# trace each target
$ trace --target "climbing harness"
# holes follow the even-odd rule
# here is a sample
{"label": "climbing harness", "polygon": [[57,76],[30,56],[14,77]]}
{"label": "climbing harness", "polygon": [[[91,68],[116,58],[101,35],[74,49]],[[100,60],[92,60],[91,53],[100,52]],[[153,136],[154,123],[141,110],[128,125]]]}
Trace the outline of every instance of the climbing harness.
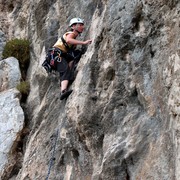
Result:
{"label": "climbing harness", "polygon": [[62,57],[61,53],[62,54],[61,50],[60,50],[56,48],[52,48],[50,49],[49,49],[46,55],[46,58],[42,65],[45,69],[47,72],[47,73],[51,73],[52,71],[56,71],[57,69],[57,64],[61,62],[62,61]]}
{"label": "climbing harness", "polygon": [[48,172],[45,180],[48,180],[49,179],[50,173],[53,163],[55,157],[55,153],[57,141],[58,139],[59,129],[57,129],[54,143],[53,148],[53,150],[51,158],[49,163]]}
{"label": "climbing harness", "polygon": [[61,52],[60,51],[58,52],[57,50],[56,54],[57,52],[57,56],[54,57],[54,55],[56,50],[54,47],[51,52],[51,54],[50,65],[54,67],[55,68],[56,68],[55,65],[55,61],[60,62],[61,62],[62,58],[61,56]]}

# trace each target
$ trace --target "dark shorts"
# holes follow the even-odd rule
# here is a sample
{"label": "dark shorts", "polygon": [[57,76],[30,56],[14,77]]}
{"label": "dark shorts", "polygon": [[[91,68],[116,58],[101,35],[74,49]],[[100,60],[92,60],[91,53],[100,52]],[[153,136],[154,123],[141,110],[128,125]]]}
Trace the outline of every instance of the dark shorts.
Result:
{"label": "dark shorts", "polygon": [[57,63],[57,71],[59,72],[60,78],[61,81],[66,80],[70,80],[71,78],[71,71],[69,67],[68,62],[64,59],[66,58],[62,58],[62,61]]}
{"label": "dark shorts", "polygon": [[60,81],[66,80],[70,81],[73,80],[74,76],[73,71],[74,69],[71,70],[69,67],[69,62],[73,61],[77,64],[81,56],[81,52],[79,50],[75,50],[69,53],[65,53],[60,50],[61,49],[55,48],[55,54],[53,55],[57,56],[56,53],[56,52],[60,52],[61,56],[60,60],[57,62],[56,63],[56,69],[59,73],[60,77]]}

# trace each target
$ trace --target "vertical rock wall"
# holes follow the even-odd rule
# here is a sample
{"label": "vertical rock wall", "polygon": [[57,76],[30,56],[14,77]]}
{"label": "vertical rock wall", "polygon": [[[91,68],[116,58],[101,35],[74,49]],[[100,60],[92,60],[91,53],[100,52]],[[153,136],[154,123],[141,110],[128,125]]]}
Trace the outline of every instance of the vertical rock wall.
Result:
{"label": "vertical rock wall", "polygon": [[21,76],[21,72],[20,72],[18,60],[12,57],[4,60],[0,61],[0,179],[8,179],[9,175],[12,172],[16,172],[16,168],[17,170],[19,165],[21,167],[22,154],[21,147],[19,143],[21,140],[21,132],[23,128],[24,124],[24,113],[21,106],[20,105],[20,93],[16,88],[16,87],[20,82]]}
{"label": "vertical rock wall", "polygon": [[[179,159],[179,98],[180,46],[179,31],[180,4],[178,0],[167,1],[163,0],[125,0],[117,1],[113,0],[85,1],[51,1],[39,0],[41,1],[23,1],[17,10],[17,3],[10,15],[8,20],[15,23],[10,24],[9,36],[27,36],[32,42],[31,57],[31,65],[29,71],[29,79],[31,83],[31,92],[28,99],[26,110],[28,114],[29,124],[31,131],[24,148],[24,158],[21,169],[15,179],[43,179],[47,176],[51,179],[66,179],[121,180],[130,179],[134,180],[161,179],[167,180],[172,179],[178,180],[180,178],[179,169],[180,164]],[[66,28],[69,20],[76,16],[84,18],[86,23],[86,31],[80,38],[92,38],[93,42],[89,47],[79,63],[77,76],[72,86],[73,92],[67,101],[59,101],[59,84],[58,75],[47,76],[41,65],[47,48],[51,46]],[[25,27],[21,26],[20,16],[24,17]],[[55,149],[54,159],[51,161]]]}

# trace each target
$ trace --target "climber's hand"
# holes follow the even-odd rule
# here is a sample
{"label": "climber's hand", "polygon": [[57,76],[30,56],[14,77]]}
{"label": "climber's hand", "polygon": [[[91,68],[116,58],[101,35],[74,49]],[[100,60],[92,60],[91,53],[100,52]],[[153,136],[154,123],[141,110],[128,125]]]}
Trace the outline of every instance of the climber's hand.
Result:
{"label": "climber's hand", "polygon": [[92,40],[86,40],[85,42],[84,40],[84,45],[89,44],[93,43],[92,42]]}

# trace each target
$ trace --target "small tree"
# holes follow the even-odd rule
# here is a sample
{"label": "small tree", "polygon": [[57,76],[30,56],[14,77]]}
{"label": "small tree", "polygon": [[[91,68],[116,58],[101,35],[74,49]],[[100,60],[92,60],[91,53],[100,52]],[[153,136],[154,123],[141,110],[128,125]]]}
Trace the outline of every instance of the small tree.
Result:
{"label": "small tree", "polygon": [[30,42],[28,40],[24,39],[14,39],[9,41],[8,41],[5,46],[2,54],[4,59],[12,56],[19,60],[20,68],[22,76],[22,79],[25,80],[26,78],[27,68],[28,70],[30,59]]}

